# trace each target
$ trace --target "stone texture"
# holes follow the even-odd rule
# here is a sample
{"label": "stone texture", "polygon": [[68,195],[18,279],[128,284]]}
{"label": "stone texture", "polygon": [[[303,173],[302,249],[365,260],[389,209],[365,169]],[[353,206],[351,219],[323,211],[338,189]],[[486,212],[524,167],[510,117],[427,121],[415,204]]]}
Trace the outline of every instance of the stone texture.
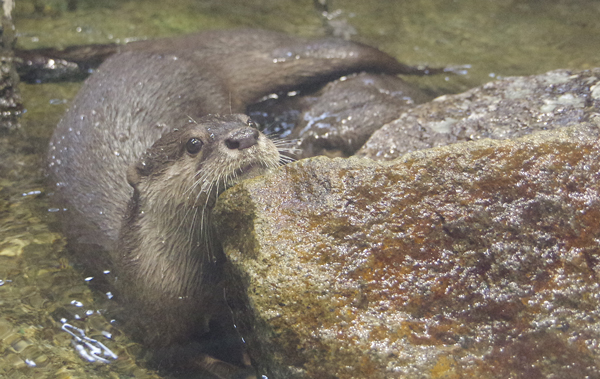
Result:
{"label": "stone texture", "polygon": [[248,106],[247,113],[258,123],[265,126],[263,132],[276,135],[290,141],[290,145],[296,146],[295,153],[298,159],[322,155],[333,157],[341,156],[347,157],[355,153],[375,131],[385,124],[396,119],[409,108],[433,99],[415,86],[395,76],[362,72],[364,73],[348,75],[328,83],[320,88],[304,88],[299,91],[292,92],[293,96],[271,96],[258,103]]}
{"label": "stone texture", "polygon": [[358,156],[381,160],[390,160],[412,151],[459,142],[490,138],[497,139],[514,138],[540,130],[549,130],[576,124],[600,116],[600,67],[591,70],[581,71],[556,70],[542,75],[523,77],[509,77],[483,85],[461,94],[442,96],[431,102],[417,106],[408,110],[397,119],[385,125],[376,132],[357,153]]}
{"label": "stone texture", "polygon": [[228,291],[237,326],[260,373],[272,379],[285,378],[600,378],[600,285],[600,225],[600,144],[598,140],[600,119],[596,118],[579,126],[539,133],[516,140],[484,140],[415,152],[390,163],[358,159],[317,158],[293,163],[270,175],[240,184],[222,195],[214,215],[227,257],[232,284]]}
{"label": "stone texture", "polygon": [[0,129],[9,128],[14,128],[19,126],[17,118],[23,111],[22,101],[18,87],[19,79],[15,69],[13,49],[15,34],[14,26],[11,19],[11,14],[13,2],[8,0],[9,5],[4,4],[1,12],[0,41]]}
{"label": "stone texture", "polygon": [[311,157],[316,155],[343,156],[349,156],[355,153],[378,128],[400,116],[402,112],[413,106],[431,99],[417,88],[397,77],[386,75],[361,73],[361,74],[344,77],[328,84],[316,95],[317,99],[303,112],[296,126],[291,134],[291,138],[299,140],[298,147],[301,151],[299,158]]}

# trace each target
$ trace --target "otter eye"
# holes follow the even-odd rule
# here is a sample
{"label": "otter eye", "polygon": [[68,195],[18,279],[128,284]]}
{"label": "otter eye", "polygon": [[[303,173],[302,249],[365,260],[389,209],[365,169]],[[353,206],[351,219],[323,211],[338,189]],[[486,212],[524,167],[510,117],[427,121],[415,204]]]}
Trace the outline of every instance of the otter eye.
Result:
{"label": "otter eye", "polygon": [[200,152],[201,149],[203,145],[203,143],[200,139],[193,137],[195,138],[190,138],[186,143],[186,149],[188,153],[194,155]]}
{"label": "otter eye", "polygon": [[253,120],[249,119],[247,123],[248,126],[255,129],[258,129],[258,126]]}

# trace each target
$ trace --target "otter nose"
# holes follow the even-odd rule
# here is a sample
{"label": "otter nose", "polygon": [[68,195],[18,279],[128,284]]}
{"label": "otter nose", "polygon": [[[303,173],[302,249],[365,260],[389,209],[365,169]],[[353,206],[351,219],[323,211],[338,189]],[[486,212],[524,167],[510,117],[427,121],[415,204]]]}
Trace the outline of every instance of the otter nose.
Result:
{"label": "otter nose", "polygon": [[259,131],[255,129],[249,128],[238,130],[231,133],[229,137],[225,141],[226,146],[230,149],[236,149],[240,150],[248,148],[256,144],[258,140],[259,136]]}

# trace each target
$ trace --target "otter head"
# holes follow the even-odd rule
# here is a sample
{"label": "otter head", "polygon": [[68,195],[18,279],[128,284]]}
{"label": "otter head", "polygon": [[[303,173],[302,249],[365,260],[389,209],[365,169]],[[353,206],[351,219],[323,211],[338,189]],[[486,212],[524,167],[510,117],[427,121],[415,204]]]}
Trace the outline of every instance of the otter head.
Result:
{"label": "otter head", "polygon": [[277,147],[256,128],[256,124],[246,115],[210,115],[165,134],[148,149],[140,160],[129,168],[127,178],[135,193],[144,203],[142,211],[157,210],[166,208],[173,210],[183,207],[212,208],[219,194],[241,180],[262,174],[268,169],[279,166],[280,157]]}

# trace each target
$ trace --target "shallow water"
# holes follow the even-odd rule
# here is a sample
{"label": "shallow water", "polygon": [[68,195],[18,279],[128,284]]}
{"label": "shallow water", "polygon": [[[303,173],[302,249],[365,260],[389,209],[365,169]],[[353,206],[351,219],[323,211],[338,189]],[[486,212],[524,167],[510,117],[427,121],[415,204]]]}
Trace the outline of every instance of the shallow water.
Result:
{"label": "shallow water", "polygon": [[[97,312],[99,295],[89,290],[80,271],[73,267],[64,249],[64,239],[53,221],[52,204],[48,201],[51,190],[44,186],[43,161],[48,140],[54,127],[79,87],[78,83],[22,85],[21,89],[27,111],[21,120],[22,129],[14,131],[0,131],[0,377],[12,378],[47,377],[69,378],[152,377],[154,373],[137,367],[128,356],[140,356],[140,347],[130,343]],[[353,39],[377,46],[405,63],[415,65],[469,67],[464,74],[407,79],[431,93],[438,94],[463,91],[500,76],[536,74],[559,68],[580,69],[600,67],[600,0],[493,0],[445,0],[377,1],[349,0],[329,2],[329,25],[338,25],[337,30],[351,34]],[[273,0],[215,1],[172,0],[154,1],[79,1],[77,11],[67,11],[67,1],[55,0],[17,1],[17,8],[13,14],[20,49],[78,44],[117,42],[181,34],[204,29],[242,27],[259,27],[308,36],[320,36],[330,30],[312,1]],[[103,338],[99,333],[105,329],[114,333],[113,339],[102,339],[123,358],[110,365],[90,364],[81,359],[70,344],[71,337],[60,329],[60,318],[86,328],[91,336]]]}

